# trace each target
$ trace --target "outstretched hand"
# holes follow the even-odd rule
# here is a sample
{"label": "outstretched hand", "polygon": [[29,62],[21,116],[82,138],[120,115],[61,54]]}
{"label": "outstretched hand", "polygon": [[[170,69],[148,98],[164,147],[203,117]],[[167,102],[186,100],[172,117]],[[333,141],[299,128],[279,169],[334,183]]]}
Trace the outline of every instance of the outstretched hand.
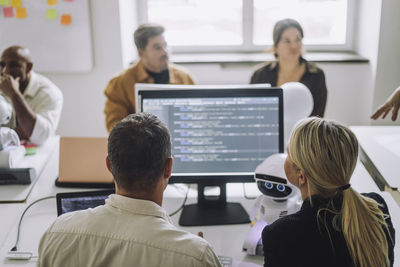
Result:
{"label": "outstretched hand", "polygon": [[400,106],[400,87],[393,92],[393,93],[386,101],[384,104],[379,107],[371,117],[371,119],[377,120],[381,115],[383,120],[392,109],[392,116],[391,118],[393,122],[397,119],[398,113]]}

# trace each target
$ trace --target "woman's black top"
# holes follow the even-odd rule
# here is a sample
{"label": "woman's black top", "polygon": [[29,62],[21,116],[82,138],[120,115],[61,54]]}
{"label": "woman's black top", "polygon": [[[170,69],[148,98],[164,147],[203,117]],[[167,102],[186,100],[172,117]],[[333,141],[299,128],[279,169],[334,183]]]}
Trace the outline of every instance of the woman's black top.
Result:
{"label": "woman's black top", "polygon": [[[327,89],[325,81],[325,76],[323,71],[314,64],[302,59],[302,62],[306,63],[306,68],[305,72],[300,80],[300,82],[307,86],[311,93],[314,101],[314,106],[312,112],[310,116],[316,116],[323,117],[324,115],[327,99]],[[278,62],[268,62],[256,70],[253,74],[250,81],[251,84],[268,83],[275,88],[277,85],[277,80],[278,76],[279,66]]]}
{"label": "woman's black top", "polygon": [[[265,260],[264,267],[290,267],[294,266],[299,267],[318,267],[322,266],[327,267],[354,267],[345,239],[341,231],[335,230],[332,224],[333,216],[332,212],[320,212],[319,224],[317,218],[317,213],[320,208],[327,207],[333,205],[337,210],[342,206],[343,194],[339,194],[331,200],[318,196],[312,196],[312,206],[309,199],[305,200],[300,210],[296,213],[279,219],[270,225],[265,227],[262,234],[263,247]],[[386,220],[390,234],[384,228],[388,242],[388,252],[391,265],[393,267],[394,255],[395,231],[392,224],[390,216]],[[379,204],[383,213],[389,215],[388,208],[383,198],[379,195],[375,193],[365,193],[364,196],[374,199]],[[326,219],[326,224],[322,223]]]}

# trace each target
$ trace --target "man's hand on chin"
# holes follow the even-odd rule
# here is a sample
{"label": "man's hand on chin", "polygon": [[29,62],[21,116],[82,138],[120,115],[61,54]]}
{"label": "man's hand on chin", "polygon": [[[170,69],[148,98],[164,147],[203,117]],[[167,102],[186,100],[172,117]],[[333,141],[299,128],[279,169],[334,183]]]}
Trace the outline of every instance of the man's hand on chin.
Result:
{"label": "man's hand on chin", "polygon": [[7,74],[3,74],[0,79],[0,89],[3,94],[10,98],[13,98],[16,93],[19,92],[19,86],[20,88],[19,80],[20,82],[20,77],[15,78],[12,76]]}

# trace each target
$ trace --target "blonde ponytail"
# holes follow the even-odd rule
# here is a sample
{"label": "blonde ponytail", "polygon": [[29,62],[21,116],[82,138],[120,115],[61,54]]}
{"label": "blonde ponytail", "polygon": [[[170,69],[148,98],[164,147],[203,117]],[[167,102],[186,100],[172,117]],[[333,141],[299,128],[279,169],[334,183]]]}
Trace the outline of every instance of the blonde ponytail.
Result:
{"label": "blonde ponytail", "polygon": [[354,265],[364,267],[386,266],[390,266],[388,255],[388,241],[382,226],[384,226],[389,233],[384,216],[377,203],[370,198],[364,197],[355,191],[351,189],[343,192],[343,203],[341,213],[341,223],[342,229],[350,254],[352,257]]}
{"label": "blonde ponytail", "polygon": [[[340,228],[335,223],[340,225],[350,253],[355,266],[366,267],[386,266],[390,265],[388,255],[388,241],[385,234],[384,227],[389,232],[384,216],[377,203],[372,199],[362,196],[351,188],[347,188],[352,174],[356,165],[358,156],[358,143],[354,134],[346,127],[329,120],[313,117],[301,121],[294,130],[290,138],[288,152],[294,164],[305,172],[308,181],[307,186],[318,194],[327,197],[333,197],[339,193],[343,193],[343,202],[341,210],[329,210],[334,215],[333,224],[334,229]],[[318,217],[321,210],[328,210],[325,208],[318,210]]]}

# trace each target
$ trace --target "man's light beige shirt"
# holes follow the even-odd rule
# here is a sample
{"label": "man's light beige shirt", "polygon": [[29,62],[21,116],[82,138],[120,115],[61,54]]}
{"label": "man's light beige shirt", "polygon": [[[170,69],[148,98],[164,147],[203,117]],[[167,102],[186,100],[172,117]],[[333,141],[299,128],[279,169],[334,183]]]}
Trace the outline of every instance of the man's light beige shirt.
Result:
{"label": "man's light beige shirt", "polygon": [[208,243],[202,238],[176,228],[167,214],[160,206],[151,201],[130,198],[119,195],[111,195],[106,201],[105,205],[92,209],[64,214],[58,218],[54,224],[48,229],[42,238],[39,247],[39,255],[38,266],[44,267],[73,266],[137,266],[150,267],[154,266],[173,267],[221,266],[218,259]]}

